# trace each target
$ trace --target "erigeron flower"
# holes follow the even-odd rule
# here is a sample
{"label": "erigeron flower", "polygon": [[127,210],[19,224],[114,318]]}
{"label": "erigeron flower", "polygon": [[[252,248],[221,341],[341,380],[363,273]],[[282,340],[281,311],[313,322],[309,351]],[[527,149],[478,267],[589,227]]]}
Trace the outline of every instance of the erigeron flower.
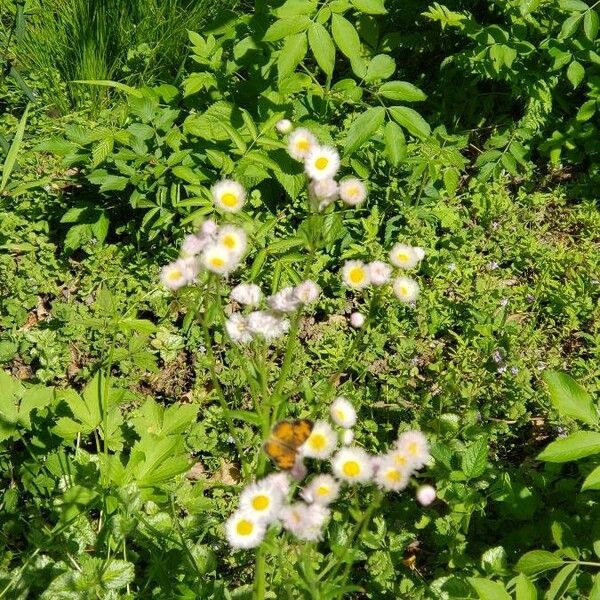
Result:
{"label": "erigeron flower", "polygon": [[389,281],[391,274],[391,267],[387,264],[382,261],[374,261],[368,264],[370,279],[372,284],[378,286],[383,285]]}
{"label": "erigeron flower", "polygon": [[368,481],[373,476],[373,468],[370,456],[363,449],[356,447],[346,447],[339,450],[334,456],[332,460],[332,468],[336,477],[350,483],[360,483]]}
{"label": "erigeron flower", "polygon": [[227,225],[220,228],[217,234],[217,243],[225,247],[230,253],[236,257],[241,257],[247,249],[247,237],[245,231],[241,228],[230,225]]}
{"label": "erigeron flower", "polygon": [[413,249],[419,260],[419,261],[423,260],[426,254],[424,249],[420,247],[413,247]]}
{"label": "erigeron flower", "polygon": [[301,495],[304,500],[309,503],[314,503],[326,506],[336,500],[339,494],[340,484],[335,478],[328,474],[322,474],[313,478],[309,485],[302,490]]}
{"label": "erigeron flower", "polygon": [[338,199],[339,195],[337,182],[332,179],[325,179],[323,180],[312,180],[308,187],[310,199],[314,209],[319,210],[323,210]]}
{"label": "erigeron flower", "polygon": [[260,335],[268,341],[278,338],[288,331],[289,327],[289,320],[277,315],[271,311],[254,311],[248,315],[248,325],[251,332],[255,334]]}
{"label": "erigeron flower", "polygon": [[428,442],[425,436],[422,432],[413,430],[402,433],[399,437],[396,443],[396,448],[400,451],[405,452],[412,460],[412,465],[414,469],[419,469],[427,463],[430,458],[428,446]]}
{"label": "erigeron flower", "polygon": [[354,433],[352,429],[345,429],[343,432],[342,437],[342,441],[343,445],[348,446],[354,441]]}
{"label": "erigeron flower", "polygon": [[375,477],[375,481],[379,487],[386,490],[399,491],[405,488],[408,484],[410,476],[410,471],[399,466],[390,458],[385,458],[379,463]]}
{"label": "erigeron flower", "polygon": [[292,122],[288,119],[280,119],[276,124],[275,126],[279,133],[284,134],[286,134],[292,131],[293,127]]}
{"label": "erigeron flower", "polygon": [[286,287],[281,290],[267,299],[269,306],[275,311],[285,313],[289,313],[298,309],[300,305],[300,301],[295,294],[295,289],[291,287]]}
{"label": "erigeron flower", "polygon": [[300,161],[305,159],[308,154],[318,143],[316,138],[308,129],[302,128],[296,128],[290,135],[288,141],[288,152],[293,158]]}
{"label": "erigeron flower", "polygon": [[331,179],[335,176],[340,167],[340,158],[338,152],[334,148],[327,146],[315,146],[309,152],[305,158],[305,171],[311,179],[319,181]]}
{"label": "erigeron flower", "polygon": [[316,301],[319,297],[320,291],[321,291],[319,285],[315,282],[311,280],[306,280],[295,287],[294,292],[296,298],[304,305],[310,304]]}
{"label": "erigeron flower", "polygon": [[195,256],[200,253],[209,242],[207,238],[199,236],[195,234],[190,234],[185,237],[182,243],[181,250],[181,254],[183,258],[191,257]]}
{"label": "erigeron flower", "polygon": [[352,327],[356,329],[360,328],[364,325],[365,321],[365,319],[364,315],[358,312],[355,312],[351,314],[350,319],[350,323]]}
{"label": "erigeron flower", "polygon": [[218,226],[215,221],[210,219],[203,222],[200,227],[200,235],[204,237],[211,237],[216,234],[218,230]]}
{"label": "erigeron flower", "polygon": [[422,485],[417,489],[416,496],[418,502],[423,506],[427,506],[431,504],[436,498],[436,492],[435,488],[430,485]]}
{"label": "erigeron flower", "polygon": [[342,278],[345,285],[355,289],[361,289],[369,285],[370,281],[370,276],[368,266],[361,261],[355,260],[345,262],[342,272]]}
{"label": "erigeron flower", "polygon": [[393,290],[397,298],[402,302],[408,304],[415,302],[419,294],[419,287],[417,282],[411,278],[402,276],[397,278],[393,282]]}
{"label": "erigeron flower", "polygon": [[348,178],[343,180],[339,184],[339,191],[340,199],[345,203],[351,206],[356,206],[364,202],[367,196],[367,190],[365,184],[360,180],[356,178]]}
{"label": "erigeron flower", "polygon": [[315,421],[311,434],[301,448],[302,455],[306,457],[324,459],[329,457],[333,452],[337,444],[337,435],[333,430],[329,423],[322,421]]}
{"label": "erigeron flower", "polygon": [[351,428],[356,424],[357,416],[356,411],[350,401],[345,398],[340,396],[333,401],[330,407],[330,414],[334,423],[346,429]]}
{"label": "erigeron flower", "polygon": [[282,496],[278,490],[270,480],[263,479],[246,487],[240,496],[240,509],[250,514],[256,519],[264,523],[272,523],[277,517],[282,504]]}
{"label": "erigeron flower", "polygon": [[244,188],[238,183],[232,180],[225,179],[219,182],[212,189],[212,195],[215,205],[223,211],[235,213],[240,211],[244,204],[246,196]]}
{"label": "erigeron flower", "polygon": [[280,512],[279,516],[285,529],[301,540],[310,541],[317,541],[321,539],[323,527],[330,515],[330,511],[326,507],[316,504],[308,505],[302,502],[297,502],[283,508]]}
{"label": "erigeron flower", "polygon": [[412,456],[407,453],[406,448],[398,448],[396,443],[394,448],[389,452],[385,456],[386,459],[390,459],[396,466],[403,470],[412,471],[414,468],[414,461]]}
{"label": "erigeron flower", "polygon": [[160,279],[162,284],[166,287],[172,290],[176,290],[192,282],[196,277],[198,273],[198,265],[196,259],[188,257],[189,258],[181,258],[163,267],[160,272]]}
{"label": "erigeron flower", "polygon": [[269,475],[263,480],[275,489],[279,493],[282,498],[284,498],[289,494],[291,487],[291,482],[289,474],[285,472],[281,471],[282,472],[276,472]]}
{"label": "erigeron flower", "polygon": [[237,266],[237,261],[235,256],[224,246],[220,244],[212,244],[203,251],[201,257],[202,263],[208,270],[218,274],[225,275]]}
{"label": "erigeron flower", "polygon": [[232,548],[248,549],[257,547],[262,541],[266,532],[266,525],[255,517],[254,515],[247,512],[238,510],[228,519],[225,525],[225,531],[227,540]]}
{"label": "erigeron flower", "polygon": [[231,299],[241,304],[251,306],[256,306],[259,304],[262,297],[262,292],[259,286],[255,284],[249,284],[240,284],[232,289],[230,295]]}
{"label": "erigeron flower", "polygon": [[400,243],[394,245],[389,254],[390,260],[394,266],[404,269],[412,269],[417,265],[424,256],[424,252],[420,247],[418,252],[415,247]]}
{"label": "erigeron flower", "polygon": [[247,319],[239,313],[233,313],[225,323],[225,327],[228,334],[232,341],[243,344],[250,343],[253,339],[253,335],[249,328]]}

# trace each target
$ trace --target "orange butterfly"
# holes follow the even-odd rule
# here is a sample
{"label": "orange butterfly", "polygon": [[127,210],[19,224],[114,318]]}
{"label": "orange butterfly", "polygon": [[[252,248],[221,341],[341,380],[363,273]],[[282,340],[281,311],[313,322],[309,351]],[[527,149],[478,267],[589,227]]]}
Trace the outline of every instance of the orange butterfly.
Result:
{"label": "orange butterfly", "polygon": [[275,425],[268,440],[264,443],[263,448],[265,452],[275,463],[279,468],[289,470],[294,466],[298,452],[299,447],[307,440],[311,433],[313,428],[313,422],[307,419],[299,419],[295,420],[282,420]]}

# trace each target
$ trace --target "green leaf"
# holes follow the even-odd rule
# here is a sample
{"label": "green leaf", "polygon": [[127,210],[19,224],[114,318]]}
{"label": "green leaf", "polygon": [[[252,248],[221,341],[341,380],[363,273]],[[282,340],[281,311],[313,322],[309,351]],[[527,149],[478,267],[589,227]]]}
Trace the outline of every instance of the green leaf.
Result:
{"label": "green leaf", "polygon": [[600,572],[593,576],[593,585],[590,591],[589,600],[600,600]]}
{"label": "green leaf", "polygon": [[403,127],[410,133],[416,137],[421,138],[429,137],[431,130],[429,125],[419,113],[410,108],[402,106],[395,106],[388,109],[393,119]]}
{"label": "green leaf", "polygon": [[403,81],[390,81],[382,84],[377,93],[386,98],[397,101],[413,102],[425,100],[427,97],[425,93],[411,83]]}
{"label": "green leaf", "polygon": [[352,124],[349,130],[345,143],[344,152],[344,156],[350,155],[366,142],[377,130],[384,123],[385,113],[384,107],[371,107],[359,116]]}
{"label": "green leaf", "polygon": [[355,28],[347,19],[340,15],[334,14],[332,17],[332,32],[333,38],[337,46],[345,56],[352,60],[362,60],[361,55],[361,45],[358,33]]}
{"label": "green leaf", "polygon": [[28,103],[20,120],[14,137],[3,164],[2,167],[2,178],[0,181],[0,194],[4,191],[15,164],[18,153],[24,136],[27,119],[30,106]]}
{"label": "green leaf", "polygon": [[577,13],[567,18],[564,22],[558,37],[560,39],[566,39],[574,35],[578,28],[579,24],[581,21],[581,14]]}
{"label": "green leaf", "polygon": [[372,58],[367,67],[367,72],[364,78],[368,84],[377,80],[386,79],[392,76],[396,69],[396,65],[393,58],[386,54],[379,54]]}
{"label": "green leaf", "polygon": [[316,61],[322,70],[330,77],[333,73],[335,61],[335,47],[330,35],[323,25],[314,22],[308,31],[308,41]]}
{"label": "green leaf", "polygon": [[549,589],[545,596],[546,600],[558,600],[563,597],[578,569],[578,564],[574,563],[565,566],[558,572],[552,581]]}
{"label": "green leaf", "polygon": [[108,80],[74,80],[73,83],[85,84],[94,86],[105,87],[110,87],[116,89],[136,98],[143,98],[144,95],[141,91],[120,82]]}
{"label": "green leaf", "polygon": [[589,490],[600,490],[600,466],[598,466],[587,476],[582,486],[582,491]]}
{"label": "green leaf", "polygon": [[589,10],[585,13],[584,20],[584,32],[586,36],[590,41],[594,41],[597,36],[599,28],[599,19],[598,15],[595,10]]}
{"label": "green leaf", "polygon": [[384,134],[386,155],[389,161],[393,166],[397,166],[404,158],[406,154],[406,150],[405,137],[402,128],[396,123],[392,121],[388,121],[385,128]]}
{"label": "green leaf", "polygon": [[292,73],[305,57],[307,50],[307,38],[305,33],[299,33],[299,34],[291,36],[286,40],[280,52],[277,64],[278,66],[278,74],[280,82],[284,78]]}
{"label": "green leaf", "polygon": [[371,14],[384,14],[387,12],[384,5],[384,0],[351,0],[352,5],[362,13]]}
{"label": "green leaf", "polygon": [[133,581],[135,576],[134,567],[132,563],[125,561],[112,559],[102,573],[102,583],[106,589],[118,589],[124,587]]}
{"label": "green leaf", "polygon": [[524,573],[520,573],[516,580],[516,596],[515,600],[537,600],[537,591],[534,585]]}
{"label": "green leaf", "polygon": [[589,120],[593,117],[596,112],[597,104],[595,99],[590,99],[583,103],[580,107],[578,111],[576,116],[576,120],[580,122],[584,122]]}
{"label": "green leaf", "polygon": [[306,30],[310,26],[312,22],[310,18],[304,15],[300,15],[287,19],[281,19],[276,21],[269,27],[264,36],[263,40],[269,42],[280,40]]}
{"label": "green leaf", "polygon": [[595,425],[598,421],[598,414],[591,397],[581,385],[566,373],[546,370],[542,377],[548,387],[551,402],[556,409],[561,415],[577,419],[590,425]]}
{"label": "green leaf", "polygon": [[478,477],[484,473],[488,457],[488,442],[487,438],[481,438],[465,450],[462,457],[461,467],[467,479],[470,479]]}
{"label": "green leaf", "polygon": [[317,7],[317,0],[288,0],[273,12],[280,18],[285,19],[293,18],[299,15],[304,15],[309,14],[315,11]]}
{"label": "green leaf", "polygon": [[550,462],[560,463],[575,460],[600,453],[600,433],[588,431],[578,431],[564,438],[556,440],[550,444],[538,455],[538,459]]}
{"label": "green leaf", "polygon": [[516,570],[527,575],[535,575],[548,570],[556,569],[562,567],[564,563],[563,560],[552,553],[544,550],[534,550],[527,553],[520,558],[516,566]]}
{"label": "green leaf", "polygon": [[500,583],[481,578],[468,578],[469,582],[475,590],[481,600],[511,600],[510,595],[505,590],[504,586]]}
{"label": "green leaf", "polygon": [[580,84],[585,76],[585,68],[577,61],[572,61],[567,69],[567,77],[575,89]]}

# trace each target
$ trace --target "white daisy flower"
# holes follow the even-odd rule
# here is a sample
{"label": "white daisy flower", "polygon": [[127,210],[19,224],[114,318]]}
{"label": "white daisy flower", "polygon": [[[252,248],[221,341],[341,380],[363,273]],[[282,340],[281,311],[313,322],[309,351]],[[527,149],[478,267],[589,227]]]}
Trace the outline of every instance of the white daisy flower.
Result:
{"label": "white daisy flower", "polygon": [[338,185],[336,181],[332,179],[326,179],[311,181],[308,187],[310,200],[313,208],[320,211],[324,209],[339,198]]}
{"label": "white daisy flower", "polygon": [[241,228],[230,225],[227,225],[219,229],[216,239],[218,244],[223,246],[232,254],[237,257],[241,257],[245,253],[247,246],[247,237],[245,231]]}
{"label": "white daisy flower", "polygon": [[343,432],[342,437],[342,441],[343,445],[348,446],[354,441],[354,433],[352,429],[345,429]]}
{"label": "white daisy flower", "polygon": [[295,289],[291,287],[286,287],[281,290],[267,299],[269,306],[275,311],[285,313],[293,312],[299,308],[300,302],[295,293]]}
{"label": "white daisy flower", "polygon": [[201,256],[202,264],[209,270],[218,274],[225,275],[229,273],[237,264],[235,257],[226,247],[220,244],[212,244],[203,251]]}
{"label": "white daisy flower", "polygon": [[288,141],[288,152],[295,160],[302,161],[307,155],[318,143],[316,138],[308,129],[302,128],[296,128],[290,135]]}
{"label": "white daisy flower", "polygon": [[207,244],[209,240],[203,237],[200,237],[194,234],[190,234],[185,237],[182,243],[181,250],[181,255],[186,258],[195,256],[201,252]]}
{"label": "white daisy flower", "polygon": [[251,514],[244,511],[237,511],[226,521],[225,528],[226,538],[231,548],[248,549],[257,547],[262,541],[266,532],[266,525]]}
{"label": "white daisy flower", "polygon": [[225,323],[225,327],[228,334],[232,341],[243,344],[250,343],[253,339],[253,335],[248,326],[247,319],[239,313],[233,313]]}
{"label": "white daisy flower", "polygon": [[375,481],[379,487],[386,490],[399,491],[405,488],[408,484],[410,476],[410,471],[400,468],[391,458],[385,458],[379,463],[375,477]]}
{"label": "white daisy flower", "polygon": [[231,299],[240,304],[251,306],[256,306],[259,304],[262,297],[262,292],[259,286],[255,284],[249,284],[239,284],[231,290],[230,297]]}
{"label": "white daisy flower", "polygon": [[316,504],[308,505],[302,502],[297,502],[283,508],[280,512],[279,517],[281,519],[283,527],[299,539],[307,541],[317,541],[321,539],[323,527],[330,515],[330,511],[326,507]]}
{"label": "white daisy flower", "polygon": [[427,506],[431,504],[436,498],[436,492],[435,488],[430,485],[422,485],[417,489],[416,496],[418,502],[423,506]]}
{"label": "white daisy flower", "polygon": [[187,257],[189,258],[181,258],[163,267],[160,272],[160,282],[166,287],[172,290],[176,290],[194,281],[198,273],[198,265],[196,259]]}
{"label": "white daisy flower", "polygon": [[306,502],[319,504],[327,506],[337,499],[339,494],[340,484],[335,478],[328,474],[323,474],[314,477],[310,483],[302,490],[301,495]]}
{"label": "white daisy flower", "polygon": [[370,480],[373,474],[373,468],[370,456],[363,449],[356,447],[346,447],[339,450],[332,459],[332,468],[335,475],[340,479],[350,483],[362,483]]}
{"label": "white daisy flower", "polygon": [[397,298],[402,302],[408,304],[415,302],[419,295],[419,287],[417,282],[411,278],[402,276],[397,278],[393,282],[393,290]]}
{"label": "white daisy flower", "polygon": [[294,292],[295,296],[298,300],[298,301],[304,305],[310,304],[314,302],[319,298],[320,292],[320,288],[317,283],[311,280],[306,280],[295,287]]}
{"label": "white daisy flower", "polygon": [[417,252],[416,248],[402,243],[398,243],[394,245],[389,254],[390,260],[394,266],[404,269],[411,269],[418,265],[422,257],[420,252]]}
{"label": "white daisy flower", "polygon": [[211,237],[216,234],[218,230],[218,226],[215,221],[209,219],[203,222],[200,227],[200,235],[204,237]]}
{"label": "white daisy flower", "polygon": [[333,422],[342,427],[347,429],[351,428],[356,424],[357,418],[356,411],[351,402],[345,398],[340,396],[333,401],[330,407],[330,414]]}
{"label": "white daisy flower", "polygon": [[361,328],[364,324],[365,323],[365,319],[364,315],[358,312],[355,312],[350,315],[350,323],[353,328],[357,329]]}
{"label": "white daisy flower", "polygon": [[304,457],[323,459],[328,458],[333,452],[337,444],[337,435],[328,423],[323,421],[315,421],[311,434],[301,448],[301,451]]}
{"label": "white daisy flower", "polygon": [[391,276],[392,270],[390,266],[382,261],[374,261],[368,264],[370,279],[372,284],[378,286],[383,285],[388,282]]}
{"label": "white daisy flower", "polygon": [[355,289],[361,289],[369,285],[370,281],[370,276],[368,266],[361,261],[355,260],[345,262],[342,272],[342,278],[345,285]]}
{"label": "white daisy flower", "polygon": [[311,179],[319,181],[332,179],[340,168],[340,158],[338,153],[334,148],[327,146],[316,146],[310,150],[305,158],[305,171]]}
{"label": "white daisy flower", "polygon": [[426,254],[424,249],[420,247],[413,247],[413,249],[417,256],[419,260],[419,261],[423,260]]}
{"label": "white daisy flower", "polygon": [[212,191],[213,201],[217,207],[224,211],[233,213],[238,212],[242,209],[246,197],[246,193],[243,187],[238,183],[232,180],[225,179],[213,186]]}
{"label": "white daisy flower", "polygon": [[263,336],[268,341],[273,340],[280,337],[288,331],[290,322],[286,319],[270,311],[254,311],[248,315],[248,325],[251,332],[255,334]]}
{"label": "white daisy flower", "polygon": [[291,132],[293,128],[292,122],[288,119],[280,119],[276,124],[275,126],[278,132],[282,134],[286,134]]}
{"label": "white daisy flower", "polygon": [[249,514],[259,521],[265,523],[272,523],[277,517],[282,504],[282,496],[277,488],[273,484],[271,480],[263,479],[246,487],[240,495],[240,509]]}
{"label": "white daisy flower", "polygon": [[390,459],[396,466],[403,470],[412,471],[414,468],[414,460],[412,456],[408,454],[405,448],[398,448],[396,442],[396,446],[389,452],[385,456],[386,459]]}
{"label": "white daisy flower", "polygon": [[425,465],[430,459],[429,448],[427,439],[423,433],[419,431],[414,430],[402,433],[399,437],[396,443],[396,449],[407,454],[412,460],[412,465],[414,469],[419,469]]}
{"label": "white daisy flower", "polygon": [[356,206],[364,202],[367,196],[367,190],[365,184],[360,180],[356,178],[349,178],[339,182],[339,191],[340,199],[345,203],[351,206]]}

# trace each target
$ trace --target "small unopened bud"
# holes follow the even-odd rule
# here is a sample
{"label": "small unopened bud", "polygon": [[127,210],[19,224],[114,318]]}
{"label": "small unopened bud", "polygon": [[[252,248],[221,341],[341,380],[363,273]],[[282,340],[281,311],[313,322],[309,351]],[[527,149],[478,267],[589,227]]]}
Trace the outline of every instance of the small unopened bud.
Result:
{"label": "small unopened bud", "polygon": [[298,457],[294,465],[290,470],[290,474],[295,480],[299,481],[303,480],[307,473],[307,469],[302,459]]}
{"label": "small unopened bud", "polygon": [[436,492],[435,488],[430,485],[424,485],[419,487],[416,493],[416,497],[418,502],[423,506],[427,506],[431,504],[436,498]]}
{"label": "small unopened bud", "polygon": [[358,312],[355,312],[351,314],[350,319],[350,323],[352,327],[356,329],[360,328],[364,325],[365,321],[365,316]]}
{"label": "small unopened bud", "polygon": [[343,444],[348,446],[349,445],[353,442],[354,438],[354,432],[350,429],[346,429],[343,433],[342,438]]}
{"label": "small unopened bud", "polygon": [[276,124],[276,129],[282,134],[286,134],[290,132],[292,130],[293,126],[291,121],[287,119],[280,119]]}

